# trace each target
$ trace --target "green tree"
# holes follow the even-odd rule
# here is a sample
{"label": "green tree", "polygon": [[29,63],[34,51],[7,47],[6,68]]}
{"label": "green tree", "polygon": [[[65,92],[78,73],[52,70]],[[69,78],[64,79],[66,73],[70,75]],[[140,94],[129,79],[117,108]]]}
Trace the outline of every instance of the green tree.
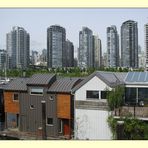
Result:
{"label": "green tree", "polygon": [[124,134],[124,139],[127,140],[148,140],[148,124],[143,121],[139,120],[135,118],[132,118],[132,116],[127,116],[124,118],[115,119],[113,116],[109,116],[107,121],[108,121],[109,126],[113,135],[113,139],[117,139],[117,121],[119,120],[124,122],[123,130]]}
{"label": "green tree", "polygon": [[111,111],[115,111],[115,116],[116,114],[116,109],[119,109],[119,115],[120,113],[120,109],[123,104],[124,91],[124,87],[120,86],[115,87],[112,91],[108,91],[107,96],[107,100],[110,112]]}
{"label": "green tree", "polygon": [[137,140],[144,139],[144,129],[145,125],[144,122],[141,121],[135,118],[131,118],[127,117],[124,119],[124,134],[126,138],[126,139],[133,140]]}
{"label": "green tree", "polygon": [[115,139],[116,139],[117,136],[116,133],[117,135],[116,131],[117,121],[112,115],[108,117],[107,121],[109,126],[112,133],[112,138]]}

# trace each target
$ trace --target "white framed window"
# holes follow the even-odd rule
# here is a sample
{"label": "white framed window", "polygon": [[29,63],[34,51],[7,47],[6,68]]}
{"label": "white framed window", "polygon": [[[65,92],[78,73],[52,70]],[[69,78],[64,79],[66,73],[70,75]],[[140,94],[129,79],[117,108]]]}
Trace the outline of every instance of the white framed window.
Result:
{"label": "white framed window", "polygon": [[31,88],[30,91],[30,95],[39,95],[43,96],[43,88]]}
{"label": "white framed window", "polygon": [[18,93],[14,93],[13,97],[13,101],[19,101],[19,98]]}
{"label": "white framed window", "polygon": [[47,116],[46,123],[48,126],[53,126],[53,118],[48,118]]}

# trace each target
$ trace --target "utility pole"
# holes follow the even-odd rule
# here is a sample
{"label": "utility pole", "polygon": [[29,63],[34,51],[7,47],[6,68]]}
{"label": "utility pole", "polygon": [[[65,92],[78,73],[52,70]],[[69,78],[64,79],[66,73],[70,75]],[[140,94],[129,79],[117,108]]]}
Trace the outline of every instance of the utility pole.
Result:
{"label": "utility pole", "polygon": [[41,102],[42,106],[42,138],[43,140],[47,140],[46,129],[46,101],[42,100]]}

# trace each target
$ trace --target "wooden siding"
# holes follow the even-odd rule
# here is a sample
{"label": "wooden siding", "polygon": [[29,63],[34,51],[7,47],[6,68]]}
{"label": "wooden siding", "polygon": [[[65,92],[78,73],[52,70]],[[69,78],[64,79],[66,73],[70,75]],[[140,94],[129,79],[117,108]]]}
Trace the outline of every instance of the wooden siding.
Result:
{"label": "wooden siding", "polygon": [[[21,94],[20,105],[20,129],[21,131],[30,132],[34,133],[38,131],[38,128],[42,126],[41,109],[41,101],[43,97],[42,96],[30,95],[29,92],[27,93],[23,93]],[[32,109],[31,110],[30,105],[33,105],[34,107],[34,109]]]}
{"label": "wooden siding", "polygon": [[[57,115],[56,110],[56,95],[52,94],[48,94],[46,93],[48,88],[44,88],[44,92],[43,96],[34,95],[30,95],[28,91],[28,94],[27,92],[21,93],[20,104],[20,131],[30,132],[31,133],[36,133],[36,135],[39,131],[38,127],[42,127],[42,115],[41,101],[44,100],[46,101],[46,117],[51,118],[53,118],[53,126],[46,125],[46,132],[47,136],[52,137],[57,137],[58,135],[58,120],[56,116]],[[31,104],[34,105],[35,108],[34,109],[30,109],[30,106]],[[51,98],[48,96],[52,96],[53,98],[53,100],[48,99]],[[29,89],[32,88],[31,86],[27,88]]]}
{"label": "wooden siding", "polygon": [[14,101],[13,99],[13,95],[16,93],[14,92],[4,92],[4,104],[5,112],[9,113],[13,113],[18,114],[19,112],[19,101]]}
{"label": "wooden siding", "polygon": [[71,132],[70,121],[66,119],[67,120],[63,120],[63,127],[64,131],[62,132],[64,132],[64,136],[67,136],[65,137],[70,136]]}
{"label": "wooden siding", "polygon": [[71,95],[63,94],[58,94],[57,97],[57,116],[58,118],[71,119]]}

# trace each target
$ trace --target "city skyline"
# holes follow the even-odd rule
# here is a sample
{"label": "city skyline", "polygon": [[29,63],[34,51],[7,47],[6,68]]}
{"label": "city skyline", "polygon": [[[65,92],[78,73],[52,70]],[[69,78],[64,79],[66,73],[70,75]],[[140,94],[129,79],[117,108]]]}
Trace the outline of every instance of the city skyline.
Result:
{"label": "city skyline", "polygon": [[90,28],[93,32],[93,34],[98,35],[102,42],[102,49],[103,53],[107,51],[106,36],[106,28],[112,25],[116,25],[120,36],[119,40],[121,40],[121,26],[123,22],[129,20],[135,20],[138,24],[139,45],[142,47],[142,50],[145,50],[144,43],[144,26],[148,21],[147,15],[148,9],[0,9],[1,26],[0,37],[0,49],[6,49],[6,34],[11,30],[13,26],[18,26],[22,27],[27,30],[30,35],[30,50],[36,50],[41,53],[41,49],[47,48],[46,38],[47,38],[46,34],[47,28],[53,25],[57,24],[65,28],[67,37],[74,45],[75,51],[75,56],[79,45],[79,32],[83,26]]}

